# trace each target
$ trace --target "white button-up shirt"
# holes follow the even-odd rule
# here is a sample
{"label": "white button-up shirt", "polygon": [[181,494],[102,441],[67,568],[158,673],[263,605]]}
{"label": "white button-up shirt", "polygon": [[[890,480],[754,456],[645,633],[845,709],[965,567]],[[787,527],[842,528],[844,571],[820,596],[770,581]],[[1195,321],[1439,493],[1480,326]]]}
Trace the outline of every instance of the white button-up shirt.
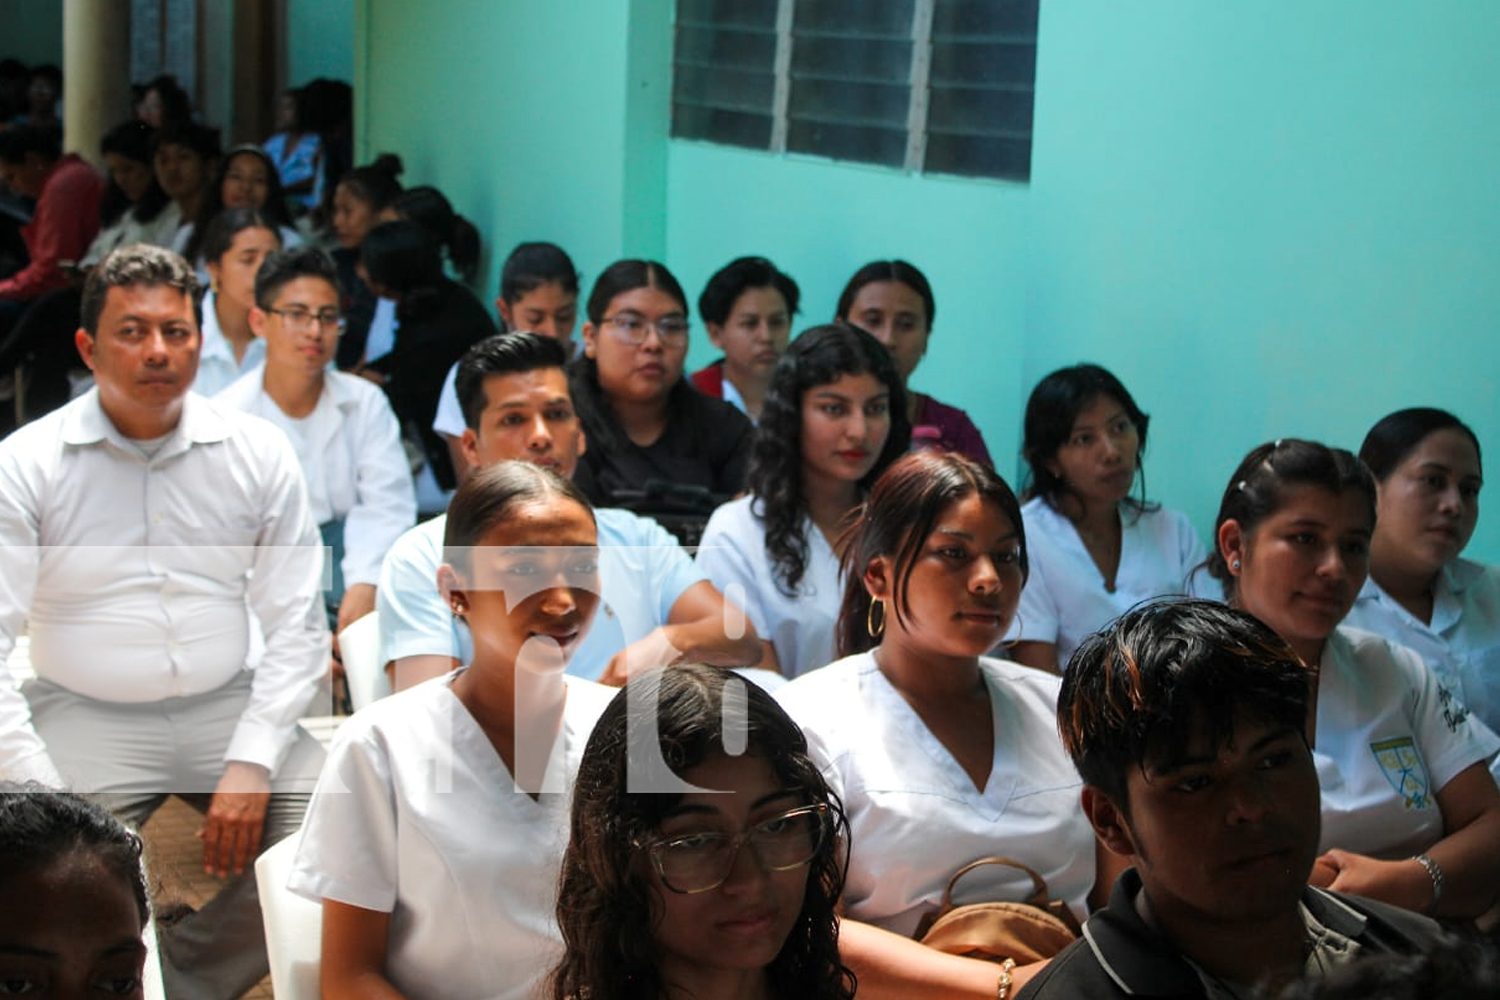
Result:
{"label": "white button-up shirt", "polygon": [[320,524],[342,519],[345,554],[341,565],[345,587],[358,583],[379,584],[382,560],[402,534],[416,523],[416,497],[407,456],[400,439],[399,425],[384,393],[368,380],[341,372],[325,372],[325,384],[314,411],[304,418],[290,419],[264,390],[265,366],[261,364],[215,397],[216,401],[264,418],[281,428],[291,442],[306,478],[313,517]]}
{"label": "white button-up shirt", "polygon": [[[248,665],[250,607],[264,630],[266,649],[254,672],[251,696],[228,744],[225,759],[260,764],[275,773],[326,669],[329,641],[321,594],[322,549],[297,461],[281,432],[257,419],[222,408],[190,392],[178,425],[150,457],[113,427],[94,390],[0,441],[0,659],[7,657],[23,624],[29,620],[32,665],[40,678],[87,697],[107,702],[142,703],[218,690]],[[62,782],[34,728],[23,695],[9,683],[0,683],[0,776]]]}

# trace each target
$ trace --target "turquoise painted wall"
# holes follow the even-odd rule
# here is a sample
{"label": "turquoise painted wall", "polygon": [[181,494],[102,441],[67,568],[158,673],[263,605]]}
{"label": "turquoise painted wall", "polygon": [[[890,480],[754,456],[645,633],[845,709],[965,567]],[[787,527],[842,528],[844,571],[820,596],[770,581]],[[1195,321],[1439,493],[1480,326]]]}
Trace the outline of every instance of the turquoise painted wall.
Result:
{"label": "turquoise painted wall", "polygon": [[29,65],[44,63],[63,64],[63,43],[62,0],[5,0],[0,6],[0,57],[14,57]]}
{"label": "turquoise painted wall", "polygon": [[[1153,418],[1148,465],[1152,495],[1190,512],[1206,537],[1225,481],[1244,452],[1264,439],[1304,435],[1356,449],[1371,422],[1402,405],[1440,405],[1472,423],[1495,463],[1500,459],[1500,184],[1496,184],[1500,107],[1500,5],[1476,0],[1416,6],[1391,0],[1197,2],[1158,0],[1145,6],[1081,0],[1047,0],[1042,9],[1035,157],[1027,242],[1026,383],[1061,365],[1089,358],[1115,369]],[[1481,520],[1470,553],[1500,562],[1500,513]]]}
{"label": "turquoise painted wall", "polygon": [[[927,352],[911,379],[913,387],[968,410],[979,426],[1000,469],[1009,476],[1014,467],[1024,390],[1021,383],[1025,304],[1026,188],[1018,184],[909,176],[898,171],[732,149],[699,142],[672,141],[669,163],[668,262],[694,299],[712,273],[737,255],[766,255],[798,281],[804,299],[795,330],[832,320],[838,295],[850,275],[868,261],[899,256],[920,267],[933,285],[937,316]],[[700,331],[690,351],[690,365],[711,361],[716,354]]]}
{"label": "turquoise painted wall", "polygon": [[290,86],[300,86],[315,78],[325,77],[352,82],[354,72],[355,0],[286,0],[286,38],[287,81]]}
{"label": "turquoise painted wall", "polygon": [[358,145],[364,158],[386,149],[399,151],[407,167],[404,184],[435,183],[483,230],[486,246],[487,295],[494,295],[499,264],[515,243],[545,238],[566,247],[588,280],[620,255],[660,256],[665,248],[667,95],[670,61],[670,0],[638,0],[630,7],[615,0],[446,0],[439,5],[360,0],[356,73]]}
{"label": "turquoise painted wall", "polygon": [[[519,239],[552,238],[573,252],[587,279],[619,255],[662,256],[694,296],[709,273],[736,254],[765,253],[797,277],[806,295],[799,327],[826,320],[844,278],[864,260],[900,254],[924,267],[936,287],[939,322],[914,384],[972,412],[1004,472],[1015,471],[1020,415],[1029,386],[1053,367],[1088,358],[1113,367],[1154,417],[1148,466],[1152,496],[1189,511],[1206,537],[1224,481],[1245,449],[1266,438],[1304,434],[1355,448],[1369,423],[1395,407],[1429,402],[1455,409],[1500,455],[1500,354],[1493,345],[1500,314],[1500,192],[1495,172],[1500,4],[1468,0],[1418,7],[1389,0],[1223,2],[1047,0],[1042,13],[1033,181],[1030,186],[938,178],[665,139],[671,0],[449,1],[437,6],[355,0],[361,150],[398,149],[408,163],[407,183],[436,182],[477,221],[492,247],[489,291],[498,259]],[[1482,520],[1471,554],[1500,562],[1500,516]],[[689,363],[712,357],[700,335]]]}

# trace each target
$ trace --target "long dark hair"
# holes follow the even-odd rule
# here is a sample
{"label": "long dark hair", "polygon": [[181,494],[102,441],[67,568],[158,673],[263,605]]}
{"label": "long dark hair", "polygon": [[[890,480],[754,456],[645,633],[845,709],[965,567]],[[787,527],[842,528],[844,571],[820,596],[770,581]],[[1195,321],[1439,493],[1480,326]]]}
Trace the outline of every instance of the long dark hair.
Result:
{"label": "long dark hair", "polygon": [[[658,1000],[665,992],[655,960],[653,933],[660,905],[645,875],[647,863],[637,844],[654,833],[680,800],[680,793],[638,790],[652,762],[663,763],[679,778],[699,763],[742,743],[738,754],[765,759],[783,787],[797,791],[811,804],[828,804],[833,830],[810,865],[802,910],[796,925],[767,971],[776,994],[824,1000],[848,1000],[854,995],[855,977],[839,960],[836,907],[842,892],[848,830],[844,811],[808,755],[805,736],[768,693],[719,668],[691,664],[639,674],[609,703],[590,736],[579,769],[573,799],[570,842],[562,864],[556,914],[567,952],[552,974],[552,996],[558,1000]],[[745,732],[726,740],[726,714],[744,723]],[[743,715],[733,710],[743,695]]]}
{"label": "long dark hair", "polygon": [[1079,364],[1052,372],[1038,383],[1028,399],[1023,422],[1023,455],[1030,469],[1029,482],[1022,490],[1027,497],[1040,496],[1050,507],[1061,512],[1063,501],[1071,493],[1066,483],[1047,467],[1071,436],[1073,426],[1079,414],[1100,396],[1111,397],[1122,407],[1136,430],[1139,443],[1136,462],[1141,486],[1141,498],[1127,497],[1124,503],[1137,514],[1156,508],[1145,499],[1145,474],[1143,461],[1146,448],[1149,420],[1119,379],[1106,369],[1096,364]]}
{"label": "long dark hair", "polygon": [[150,173],[150,182],[146,192],[133,206],[121,189],[110,178],[100,210],[102,226],[107,227],[116,223],[127,210],[137,222],[147,223],[156,218],[171,200],[161,187],[154,172],[152,149],[153,131],[141,121],[133,119],[111,128],[101,139],[101,155],[114,154],[125,157],[145,166]]}
{"label": "long dark hair", "polygon": [[222,186],[234,159],[241,156],[252,156],[262,163],[267,173],[267,197],[259,211],[273,223],[272,230],[279,232],[282,227],[291,229],[291,221],[286,208],[285,196],[278,170],[273,160],[258,145],[244,144],[228,150],[220,160],[216,176],[203,198],[193,232],[183,252],[184,258],[194,263],[204,251],[206,231],[213,219],[223,211]]}
{"label": "long dark hair", "polygon": [[778,587],[788,596],[793,595],[805,572],[809,547],[801,527],[807,504],[802,491],[801,456],[802,400],[809,389],[831,383],[844,375],[871,374],[889,390],[890,429],[883,448],[870,472],[857,485],[867,491],[885,470],[908,449],[911,431],[906,409],[906,391],[888,351],[872,335],[856,327],[839,323],[810,328],[797,337],[778,361],[765,397],[761,419],[752,436],[748,480],[756,515],[765,523],[766,549],[774,564]]}
{"label": "long dark hair", "polygon": [[924,304],[929,332],[935,321],[935,298],[929,282],[920,270],[906,261],[897,259],[870,262],[859,269],[847,282],[837,302],[835,319],[853,323],[850,311],[859,291],[867,285],[877,282],[897,282],[906,285],[916,292]]}
{"label": "long dark hair", "polygon": [[887,612],[903,622],[908,614],[907,585],[918,554],[939,517],[948,506],[972,494],[997,505],[1016,531],[1023,585],[1030,571],[1020,504],[1011,488],[990,466],[954,452],[920,451],[904,455],[877,480],[866,503],[839,541],[844,592],[835,633],[839,657],[867,651],[877,644],[866,628],[873,601],[862,580],[873,559],[884,555],[892,560],[893,591]]}
{"label": "long dark hair", "polygon": [[1357,490],[1366,500],[1370,526],[1374,527],[1376,512],[1376,486],[1369,469],[1352,452],[1301,439],[1281,439],[1259,445],[1248,453],[1231,476],[1223,494],[1213,534],[1215,544],[1203,567],[1223,585],[1226,599],[1234,603],[1236,582],[1218,544],[1220,530],[1228,520],[1236,520],[1243,536],[1249,536],[1266,518],[1275,514],[1285,503],[1289,489],[1301,486],[1317,486],[1339,496],[1347,489]]}

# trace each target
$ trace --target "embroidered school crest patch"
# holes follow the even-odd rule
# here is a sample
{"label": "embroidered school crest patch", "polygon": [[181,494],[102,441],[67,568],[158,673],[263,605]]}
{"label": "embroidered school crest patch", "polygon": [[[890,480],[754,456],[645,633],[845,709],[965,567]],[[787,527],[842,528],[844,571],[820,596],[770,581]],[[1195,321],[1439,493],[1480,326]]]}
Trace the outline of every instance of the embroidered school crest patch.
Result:
{"label": "embroidered school crest patch", "polygon": [[1402,797],[1406,810],[1417,810],[1429,808],[1431,804],[1430,785],[1423,761],[1411,737],[1400,737],[1370,743],[1370,748],[1387,779]]}

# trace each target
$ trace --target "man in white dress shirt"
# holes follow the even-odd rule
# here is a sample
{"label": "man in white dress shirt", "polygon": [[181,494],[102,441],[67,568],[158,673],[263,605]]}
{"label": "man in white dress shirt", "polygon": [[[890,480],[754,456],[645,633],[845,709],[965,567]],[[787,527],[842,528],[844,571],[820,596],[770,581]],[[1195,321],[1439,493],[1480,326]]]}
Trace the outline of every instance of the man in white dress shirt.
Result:
{"label": "man in white dress shirt", "polygon": [[[77,348],[94,375],[97,388],[0,442],[0,538],[6,566],[0,577],[0,659],[8,657],[23,626],[29,629],[35,677],[19,690],[0,681],[0,778],[33,780],[97,795],[126,820],[141,823],[173,792],[203,811],[204,868],[229,880],[222,891],[200,911],[166,923],[160,938],[168,993],[174,998],[236,997],[266,973],[266,957],[251,863],[261,849],[297,827],[323,754],[296,721],[308,712],[326,665],[328,634],[321,603],[322,552],[297,461],[281,432],[256,418],[222,409],[189,391],[197,366],[200,341],[191,268],[172,252],[137,244],[114,251],[92,274],[84,291]],[[248,607],[265,634],[265,652],[251,668]]]}

